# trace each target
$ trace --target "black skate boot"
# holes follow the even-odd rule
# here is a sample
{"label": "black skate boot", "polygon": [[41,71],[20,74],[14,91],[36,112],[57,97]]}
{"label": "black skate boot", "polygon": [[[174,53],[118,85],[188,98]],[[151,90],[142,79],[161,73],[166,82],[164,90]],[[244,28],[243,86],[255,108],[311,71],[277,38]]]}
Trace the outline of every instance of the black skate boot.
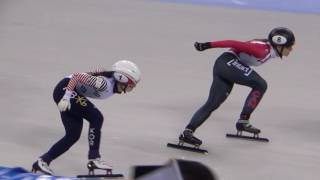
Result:
{"label": "black skate boot", "polygon": [[195,146],[200,146],[202,143],[202,141],[194,136],[193,135],[193,131],[189,129],[185,129],[182,134],[181,134],[179,138],[180,142],[183,142],[194,145]]}
{"label": "black skate boot", "polygon": [[252,133],[256,135],[260,133],[261,131],[261,130],[253,126],[249,123],[249,120],[238,120],[238,122],[236,124],[236,129],[239,130],[237,131],[241,133],[241,131],[246,131],[244,132]]}
{"label": "black skate boot", "polygon": [[[202,143],[202,141],[194,136],[193,135],[193,131],[189,129],[185,129],[183,133],[179,135],[179,140],[178,144],[167,143],[167,147],[169,147],[184,150],[190,151],[194,152],[207,154],[208,152],[207,150],[199,148]],[[190,144],[195,147],[186,146],[185,147],[184,143]]]}
{"label": "black skate boot", "polygon": [[36,162],[33,163],[32,168],[32,172],[35,173],[39,171],[47,175],[52,175],[53,173],[53,172],[50,168],[47,162],[43,161],[40,157]]}

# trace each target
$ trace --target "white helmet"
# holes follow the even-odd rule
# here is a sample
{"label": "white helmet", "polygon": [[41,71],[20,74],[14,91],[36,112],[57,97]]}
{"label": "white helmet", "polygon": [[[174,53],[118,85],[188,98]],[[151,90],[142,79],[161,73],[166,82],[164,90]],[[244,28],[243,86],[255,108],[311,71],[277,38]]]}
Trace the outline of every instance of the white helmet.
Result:
{"label": "white helmet", "polygon": [[135,86],[140,80],[141,73],[137,65],[130,61],[126,60],[121,60],[119,61],[118,61],[112,65],[112,71],[114,71],[114,78],[118,81],[122,83],[133,83]]}

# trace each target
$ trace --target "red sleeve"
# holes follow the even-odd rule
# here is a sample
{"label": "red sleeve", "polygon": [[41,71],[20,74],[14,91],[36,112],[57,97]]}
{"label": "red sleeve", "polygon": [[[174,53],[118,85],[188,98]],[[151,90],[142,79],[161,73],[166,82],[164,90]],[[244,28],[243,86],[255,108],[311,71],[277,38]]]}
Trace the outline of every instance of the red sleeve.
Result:
{"label": "red sleeve", "polygon": [[[232,48],[236,53],[240,53],[243,52],[247,54],[252,55],[258,58],[264,57],[266,53],[268,53],[269,49],[268,45],[264,43],[260,43],[244,42],[232,40],[223,40],[225,41],[220,41],[210,42],[211,47],[214,48]],[[267,49],[267,52],[266,51]]]}
{"label": "red sleeve", "polygon": [[95,81],[96,81],[96,77],[91,75],[87,73],[74,73],[71,78],[66,88],[67,90],[72,91],[73,91],[76,86],[77,83],[80,82],[87,85],[94,87]]}

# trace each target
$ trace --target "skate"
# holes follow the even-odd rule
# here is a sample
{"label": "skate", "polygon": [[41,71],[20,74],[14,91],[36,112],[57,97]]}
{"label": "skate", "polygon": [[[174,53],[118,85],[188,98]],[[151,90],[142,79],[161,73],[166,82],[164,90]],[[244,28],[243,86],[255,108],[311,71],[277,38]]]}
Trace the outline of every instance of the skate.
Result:
{"label": "skate", "polygon": [[187,143],[195,146],[198,147],[202,144],[202,141],[194,136],[193,135],[193,131],[188,129],[187,129],[179,136],[179,140],[183,145],[183,143]]}
{"label": "skate", "polygon": [[250,124],[248,120],[239,120],[236,124],[236,128],[238,132],[240,132],[244,131],[250,133],[252,133],[256,135],[260,133],[261,131],[260,129],[256,128]]}
{"label": "skate", "polygon": [[30,170],[34,173],[37,173],[39,171],[44,174],[48,175],[52,175],[53,173],[53,172],[50,168],[47,162],[43,161],[40,157],[36,162],[34,162],[32,166],[32,170]]}
{"label": "skate", "polygon": [[[248,120],[239,120],[236,124],[237,133],[235,134],[226,134],[227,137],[231,137],[244,139],[255,140],[267,142],[270,141],[266,138],[260,138],[259,136],[259,132],[260,134],[261,130],[251,125]],[[254,135],[252,136],[247,136],[242,134],[242,132],[246,132],[252,134]]]}
{"label": "skate", "polygon": [[[193,131],[189,129],[186,129],[179,137],[179,143],[177,144],[168,143],[167,146],[170,147],[179,149],[184,150],[185,150],[202,153],[208,153],[208,151],[203,149],[201,149],[199,148],[202,143],[202,141],[194,136],[193,135]],[[183,145],[186,143],[193,146],[193,147]]]}
{"label": "skate", "polygon": [[[76,177],[81,178],[87,178],[98,177],[102,178],[117,177],[123,177],[123,175],[121,174],[113,174],[112,171],[112,166],[107,165],[107,163],[106,162],[99,159],[91,159],[93,160],[89,160],[88,164],[87,162],[87,167],[89,171],[88,174],[89,175],[79,175]],[[106,172],[105,174],[95,174],[94,170],[102,170]]]}

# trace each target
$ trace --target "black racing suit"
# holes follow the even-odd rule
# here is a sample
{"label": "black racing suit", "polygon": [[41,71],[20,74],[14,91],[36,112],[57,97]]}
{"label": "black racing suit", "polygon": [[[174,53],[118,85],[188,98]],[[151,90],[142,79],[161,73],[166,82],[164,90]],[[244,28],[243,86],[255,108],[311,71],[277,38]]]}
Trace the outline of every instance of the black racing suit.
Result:
{"label": "black racing suit", "polygon": [[213,70],[213,81],[210,90],[208,99],[202,107],[196,111],[186,128],[194,131],[209,117],[211,113],[219,107],[226,99],[230,93],[235,83],[246,86],[251,87],[252,89],[246,100],[241,113],[240,118],[245,120],[249,119],[251,114],[257,106],[264,94],[267,88],[267,84],[265,80],[251,68],[238,60],[237,56],[229,52],[225,52],[217,59],[214,65]]}

